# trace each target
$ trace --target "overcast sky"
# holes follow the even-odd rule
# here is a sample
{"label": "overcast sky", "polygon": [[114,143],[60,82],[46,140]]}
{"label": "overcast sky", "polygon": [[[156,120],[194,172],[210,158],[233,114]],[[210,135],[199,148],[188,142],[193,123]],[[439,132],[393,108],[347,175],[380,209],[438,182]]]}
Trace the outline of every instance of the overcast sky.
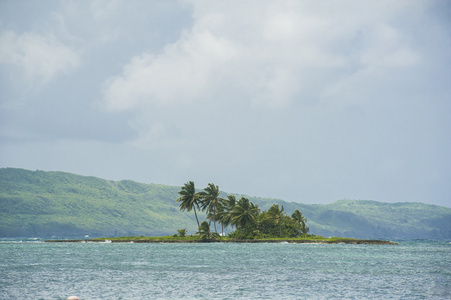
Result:
{"label": "overcast sky", "polygon": [[222,191],[308,203],[328,203],[341,199],[359,199],[393,202],[409,201],[451,206],[451,2],[444,1],[263,1],[31,1],[0,0],[0,167],[63,171],[115,180],[123,179],[180,186],[192,179],[200,189],[213,181]]}

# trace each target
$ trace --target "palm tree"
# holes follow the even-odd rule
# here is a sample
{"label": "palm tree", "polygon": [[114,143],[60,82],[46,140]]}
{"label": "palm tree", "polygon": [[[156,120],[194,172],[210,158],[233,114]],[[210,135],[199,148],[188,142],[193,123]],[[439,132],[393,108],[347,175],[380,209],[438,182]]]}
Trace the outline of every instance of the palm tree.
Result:
{"label": "palm tree", "polygon": [[199,237],[204,240],[207,239],[213,238],[214,239],[218,237],[218,235],[216,232],[212,233],[211,233],[210,229],[210,225],[205,221],[203,221],[199,227],[198,230],[200,230],[196,233],[199,234]]}
{"label": "palm tree", "polygon": [[216,224],[217,216],[216,218],[216,213],[221,202],[225,200],[225,199],[219,197],[220,192],[218,186],[213,184],[214,183],[209,183],[207,187],[207,188],[204,189],[205,193],[202,193],[201,200],[201,206],[203,211],[207,209],[207,213],[212,213],[214,223],[215,231],[217,234]]}
{"label": "palm tree", "polygon": [[[220,201],[215,211],[211,210],[207,212],[206,219],[208,219],[211,224],[211,221],[221,223],[221,216],[223,215],[225,210],[224,206],[225,205],[221,202]],[[224,231],[223,229],[224,225],[222,225],[222,232]],[[215,213],[216,215],[213,214]]]}
{"label": "palm tree", "polygon": [[306,234],[309,230],[310,229],[306,226],[305,222],[307,222],[307,218],[306,220],[305,218],[299,210],[295,210],[291,217],[300,225],[300,229],[303,234]]}
{"label": "palm tree", "polygon": [[209,238],[210,236],[210,228],[209,224],[205,221],[204,220],[198,228],[199,231],[196,233],[199,234],[201,239]]}
{"label": "palm tree", "polygon": [[227,206],[229,209],[233,209],[233,208],[236,204],[237,200],[236,202],[236,197],[233,195],[229,195],[228,194],[227,199],[225,202]]}
{"label": "palm tree", "polygon": [[218,212],[219,221],[222,225],[223,226],[228,227],[232,222],[232,218],[231,213],[236,204],[236,197],[232,195],[228,195],[227,197],[220,207],[220,209]]}
{"label": "palm tree", "polygon": [[270,207],[266,214],[266,218],[271,220],[273,221],[275,225],[279,225],[280,230],[280,234],[282,237],[282,232],[281,221],[285,213],[283,205],[281,207],[281,209],[280,209],[278,204],[274,204],[274,205]]}
{"label": "palm tree", "polygon": [[305,222],[308,220],[301,214],[303,213],[298,210],[295,210],[291,216],[294,221],[296,222],[301,226],[299,227],[302,233],[305,233],[309,231],[308,227],[306,227]]}
{"label": "palm tree", "polygon": [[231,216],[231,224],[241,228],[244,228],[255,221],[258,215],[260,210],[257,205],[255,205],[246,198],[242,197],[236,204],[230,214]]}
{"label": "palm tree", "polygon": [[304,222],[302,223],[301,224],[300,230],[301,230],[303,234],[307,234],[309,232],[309,228]]}
{"label": "palm tree", "polygon": [[190,181],[186,183],[185,184],[178,193],[178,194],[182,196],[177,199],[177,202],[180,202],[180,210],[183,211],[187,210],[188,212],[194,209],[196,220],[199,228],[199,222],[196,211],[196,206],[199,210],[199,202],[201,197],[201,193],[196,193],[195,190],[195,185],[193,181]]}

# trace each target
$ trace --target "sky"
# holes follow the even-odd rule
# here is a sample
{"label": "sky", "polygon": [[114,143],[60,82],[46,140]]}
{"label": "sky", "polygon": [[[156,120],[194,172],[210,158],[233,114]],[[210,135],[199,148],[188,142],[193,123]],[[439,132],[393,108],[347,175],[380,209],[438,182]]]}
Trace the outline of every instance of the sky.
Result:
{"label": "sky", "polygon": [[330,203],[340,199],[371,200],[386,202],[420,202],[451,207],[451,4],[448,0],[306,1],[210,1],[106,1],[0,0],[0,166],[49,171],[62,171],[114,180],[128,179],[140,182],[181,186],[192,179],[199,189],[212,182],[225,192],[311,204]]}

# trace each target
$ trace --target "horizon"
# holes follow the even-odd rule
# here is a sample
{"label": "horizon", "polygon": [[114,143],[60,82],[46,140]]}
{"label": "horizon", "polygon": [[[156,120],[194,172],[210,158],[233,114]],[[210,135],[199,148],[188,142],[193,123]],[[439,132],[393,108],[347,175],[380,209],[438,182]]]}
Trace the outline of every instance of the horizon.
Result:
{"label": "horizon", "polygon": [[308,204],[323,204],[340,199],[369,199],[382,203],[413,202],[449,207],[451,203],[451,88],[448,81],[451,76],[451,3],[438,0],[413,2],[408,0],[360,2],[231,1],[219,2],[185,0],[165,2],[89,1],[44,0],[37,2],[0,1],[0,167],[49,170],[116,180],[126,179],[141,182],[163,182],[167,185],[179,186],[192,179],[200,188],[212,181],[223,190]]}

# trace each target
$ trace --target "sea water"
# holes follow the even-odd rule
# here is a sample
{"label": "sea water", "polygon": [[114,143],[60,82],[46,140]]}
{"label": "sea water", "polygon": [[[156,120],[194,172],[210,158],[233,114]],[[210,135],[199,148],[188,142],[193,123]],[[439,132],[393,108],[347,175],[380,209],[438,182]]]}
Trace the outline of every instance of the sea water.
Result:
{"label": "sea water", "polygon": [[451,244],[447,242],[417,241],[400,241],[399,245],[295,244],[280,243],[268,244],[224,243],[194,244],[80,243],[49,243],[34,241],[2,241],[0,245],[0,299],[66,299],[74,294],[81,299],[341,299],[451,299]]}

